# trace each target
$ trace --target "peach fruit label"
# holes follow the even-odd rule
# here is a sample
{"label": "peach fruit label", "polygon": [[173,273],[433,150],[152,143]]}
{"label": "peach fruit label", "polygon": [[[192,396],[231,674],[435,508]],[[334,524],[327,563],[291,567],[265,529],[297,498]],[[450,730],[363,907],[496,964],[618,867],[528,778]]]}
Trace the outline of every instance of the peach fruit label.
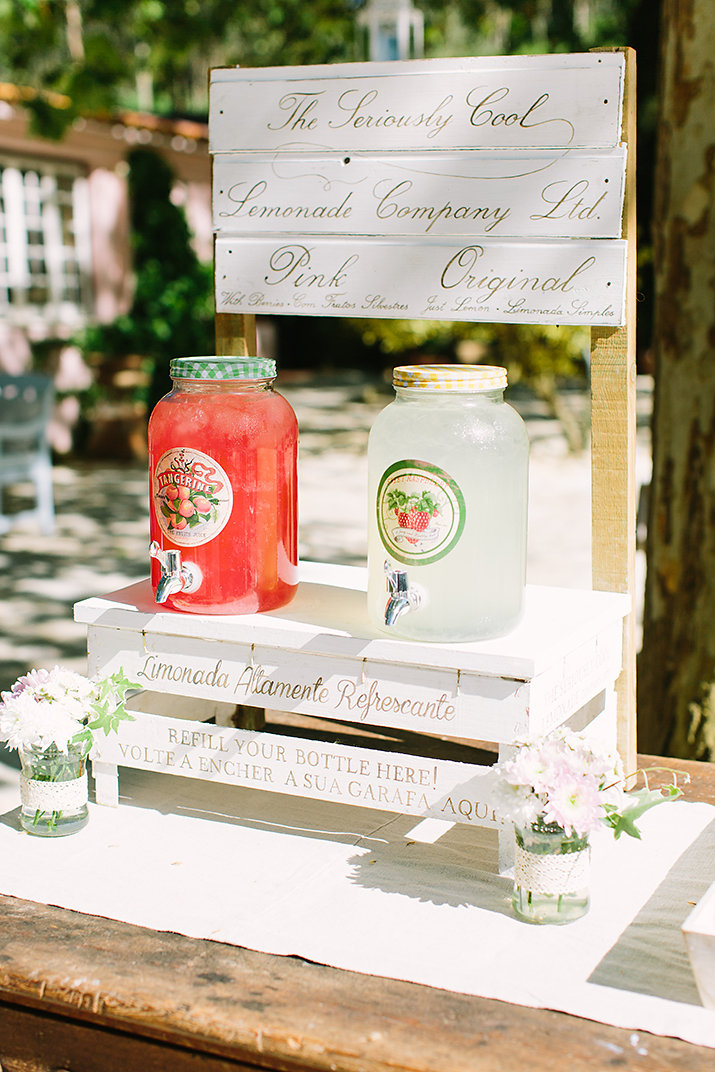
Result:
{"label": "peach fruit label", "polygon": [[383,474],[377,490],[377,523],[382,543],[392,557],[402,564],[416,563],[426,565],[437,561],[449,553],[459,540],[465,524],[465,501],[460,487],[445,471],[425,461],[401,460],[391,465]]}
{"label": "peach fruit label", "polygon": [[189,447],[175,447],[165,452],[158,461],[153,475],[152,488],[153,506],[161,530],[176,545],[189,547],[209,543],[223,530],[231,514],[233,505],[233,490],[228,476],[221,466],[208,455]]}

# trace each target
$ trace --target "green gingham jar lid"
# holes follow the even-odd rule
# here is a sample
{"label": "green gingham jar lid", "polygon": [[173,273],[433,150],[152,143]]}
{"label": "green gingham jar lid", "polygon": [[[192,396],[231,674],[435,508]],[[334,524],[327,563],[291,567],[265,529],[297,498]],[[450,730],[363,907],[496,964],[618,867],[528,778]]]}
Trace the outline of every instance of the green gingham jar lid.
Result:
{"label": "green gingham jar lid", "polygon": [[222,356],[203,356],[199,357],[184,357],[170,360],[170,374],[173,379],[216,380],[244,380],[273,379],[276,375],[276,361],[270,358]]}

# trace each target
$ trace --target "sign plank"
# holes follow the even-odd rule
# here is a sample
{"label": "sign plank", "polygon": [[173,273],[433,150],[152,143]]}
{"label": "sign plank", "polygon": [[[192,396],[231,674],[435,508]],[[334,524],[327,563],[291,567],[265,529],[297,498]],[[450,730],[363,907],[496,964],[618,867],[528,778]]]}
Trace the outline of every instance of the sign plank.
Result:
{"label": "sign plank", "polygon": [[463,665],[460,669],[430,666],[426,654],[424,663],[372,660],[350,652],[326,654],[306,647],[296,652],[276,644],[250,643],[231,642],[91,625],[88,638],[92,654],[92,674],[103,675],[122,668],[129,678],[148,692],[296,713],[336,721],[442,737],[507,743],[524,736],[550,732],[614,683],[620,667],[621,620],[605,625],[530,680],[472,672]]}
{"label": "sign plank", "polygon": [[473,242],[426,239],[419,241],[290,237],[276,238],[219,237],[216,242],[216,308],[219,313],[291,314],[321,316],[407,318],[499,322],[617,325],[623,323],[626,244],[618,240],[577,240],[529,241],[482,239]]}
{"label": "sign plank", "polygon": [[624,59],[619,54],[589,53],[532,57],[500,57],[384,64],[355,64],[314,67],[247,69],[215,69],[210,76],[210,151],[298,149],[377,150],[407,150],[468,148],[609,147],[619,145]]}
{"label": "sign plank", "polygon": [[98,737],[93,760],[104,767],[111,764],[305,797],[482,826],[498,827],[499,823],[493,809],[479,798],[479,779],[489,768],[470,764],[311,740],[269,733],[248,731],[136,712],[136,721],[122,723],[117,734]]}
{"label": "sign plank", "polygon": [[625,163],[625,148],[594,153],[577,150],[475,151],[423,154],[326,153],[218,154],[214,159],[213,190],[213,228],[222,233],[453,236],[619,238],[620,234]]}

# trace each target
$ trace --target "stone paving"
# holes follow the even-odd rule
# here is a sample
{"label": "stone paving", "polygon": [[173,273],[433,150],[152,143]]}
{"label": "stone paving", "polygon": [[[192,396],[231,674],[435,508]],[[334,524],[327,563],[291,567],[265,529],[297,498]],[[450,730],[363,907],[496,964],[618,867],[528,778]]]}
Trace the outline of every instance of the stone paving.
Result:
{"label": "stone paving", "polygon": [[[43,536],[28,523],[0,536],[0,690],[7,689],[26,668],[60,663],[82,672],[85,668],[85,629],[73,621],[73,604],[80,599],[112,591],[148,575],[148,508],[146,464],[139,462],[72,461],[56,464],[54,474],[57,523],[54,536]],[[298,413],[301,431],[299,473],[300,519],[300,555],[304,559],[363,565],[366,552],[366,442],[373,419],[392,396],[382,385],[348,373],[331,377],[292,376],[281,389]],[[530,505],[528,579],[531,583],[590,588],[589,453],[569,454],[563,431],[541,404],[522,391],[510,399],[527,421],[531,442]],[[650,473],[649,421],[651,381],[639,377],[638,481],[647,484]],[[582,414],[586,403],[579,392],[572,392],[569,401]]]}

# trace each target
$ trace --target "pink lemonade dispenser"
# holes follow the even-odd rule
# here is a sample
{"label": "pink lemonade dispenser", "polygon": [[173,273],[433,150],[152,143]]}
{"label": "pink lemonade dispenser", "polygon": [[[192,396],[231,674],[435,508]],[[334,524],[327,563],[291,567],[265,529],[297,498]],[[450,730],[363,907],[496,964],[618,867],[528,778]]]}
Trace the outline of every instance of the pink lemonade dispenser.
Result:
{"label": "pink lemonade dispenser", "polygon": [[275,361],[265,358],[212,356],[177,358],[169,365],[174,387],[154,408],[149,423],[150,508],[152,581],[156,601],[176,610],[217,614],[255,613],[283,606],[293,598],[297,587],[297,420],[290,404],[272,388],[276,373]]}

